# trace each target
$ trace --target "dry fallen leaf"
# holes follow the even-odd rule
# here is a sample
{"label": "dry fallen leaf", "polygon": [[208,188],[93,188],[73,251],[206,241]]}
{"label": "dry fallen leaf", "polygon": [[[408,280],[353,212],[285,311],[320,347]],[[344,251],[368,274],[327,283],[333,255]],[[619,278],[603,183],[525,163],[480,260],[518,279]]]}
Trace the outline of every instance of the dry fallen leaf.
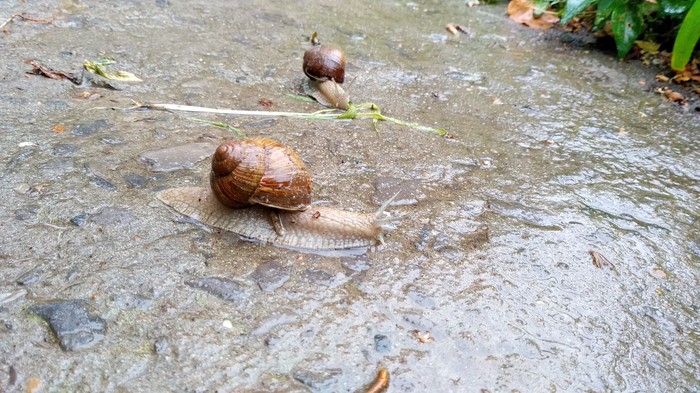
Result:
{"label": "dry fallen leaf", "polygon": [[418,339],[420,343],[430,343],[434,341],[429,331],[427,331],[423,334],[422,332],[418,330],[413,330],[413,335]]}
{"label": "dry fallen leaf", "polygon": [[672,79],[675,83],[681,83],[686,82],[692,80],[696,82],[700,82],[700,71],[697,66],[697,65],[694,61],[686,66],[686,68],[682,71],[677,71],[676,74]]}
{"label": "dry fallen leaf", "polygon": [[686,100],[684,96],[683,95],[668,88],[660,88],[656,90],[656,92],[662,94],[669,100],[673,102],[683,102]]}
{"label": "dry fallen leaf", "polygon": [[63,133],[65,131],[65,127],[59,124],[56,124],[52,129],[53,132],[58,133]]}
{"label": "dry fallen leaf", "polygon": [[517,23],[520,23],[534,29],[545,30],[550,28],[560,21],[554,12],[548,11],[544,11],[538,19],[534,13],[536,6],[531,0],[513,0],[508,4],[507,11],[510,19]]}
{"label": "dry fallen leaf", "polygon": [[258,103],[264,107],[265,107],[269,108],[273,106],[273,102],[267,99],[263,98],[259,100]]}
{"label": "dry fallen leaf", "polygon": [[27,74],[41,75],[51,79],[67,79],[76,84],[78,84],[80,78],[79,74],[57,70],[44,66],[35,60],[29,60],[25,62],[33,67],[32,71],[28,71]]}

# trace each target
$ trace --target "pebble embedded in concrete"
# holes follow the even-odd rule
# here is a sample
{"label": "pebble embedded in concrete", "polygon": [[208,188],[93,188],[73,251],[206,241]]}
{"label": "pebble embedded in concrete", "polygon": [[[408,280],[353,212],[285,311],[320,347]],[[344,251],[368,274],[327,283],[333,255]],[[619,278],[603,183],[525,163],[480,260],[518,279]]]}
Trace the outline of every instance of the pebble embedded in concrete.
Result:
{"label": "pebble embedded in concrete", "polygon": [[61,348],[65,351],[74,351],[91,347],[103,339],[106,331],[106,322],[101,318],[89,311],[87,302],[82,300],[68,300],[59,302],[41,304],[30,307],[29,311],[43,318],[49,325],[51,329],[57,337]]}

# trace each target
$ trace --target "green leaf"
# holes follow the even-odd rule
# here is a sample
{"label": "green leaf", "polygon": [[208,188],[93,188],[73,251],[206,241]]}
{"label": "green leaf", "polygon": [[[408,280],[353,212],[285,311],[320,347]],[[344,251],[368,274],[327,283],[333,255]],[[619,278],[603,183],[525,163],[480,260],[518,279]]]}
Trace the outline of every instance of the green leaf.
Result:
{"label": "green leaf", "polygon": [[550,1],[548,0],[533,0],[533,5],[534,3],[535,7],[533,10],[533,14],[535,18],[539,18],[547,9],[550,5]]}
{"label": "green leaf", "polygon": [[696,0],[686,15],[681,25],[675,40],[672,54],[671,67],[678,72],[684,70],[697,43],[700,38],[700,0]]}
{"label": "green leaf", "polygon": [[644,28],[642,18],[637,7],[631,4],[619,4],[612,12],[611,18],[613,33],[617,48],[618,54],[618,58],[623,59],[632,47],[636,39],[640,35]]}
{"label": "green leaf", "polygon": [[693,0],[658,0],[658,3],[662,12],[666,14],[680,14],[685,12],[693,4]]}
{"label": "green leaf", "polygon": [[561,25],[565,24],[574,17],[591,5],[595,3],[596,0],[570,0],[566,2],[561,21]]}
{"label": "green leaf", "polygon": [[110,70],[106,68],[106,66],[99,62],[105,59],[101,59],[96,62],[91,62],[86,60],[83,65],[85,69],[90,72],[101,76],[107,79],[114,80],[130,82],[143,81],[137,77],[133,74],[129,72],[115,70],[115,71]]}
{"label": "green leaf", "polygon": [[612,10],[613,0],[600,0],[597,6],[595,20],[594,24],[597,29],[602,29],[605,25],[605,21],[609,20]]}
{"label": "green leaf", "polygon": [[108,56],[103,57],[99,58],[92,63],[94,63],[103,66],[107,66],[116,63],[116,59],[113,59],[115,58]]}
{"label": "green leaf", "polygon": [[638,40],[634,42],[639,48],[645,52],[653,55],[659,53],[660,44],[657,43],[652,41],[642,41]]}

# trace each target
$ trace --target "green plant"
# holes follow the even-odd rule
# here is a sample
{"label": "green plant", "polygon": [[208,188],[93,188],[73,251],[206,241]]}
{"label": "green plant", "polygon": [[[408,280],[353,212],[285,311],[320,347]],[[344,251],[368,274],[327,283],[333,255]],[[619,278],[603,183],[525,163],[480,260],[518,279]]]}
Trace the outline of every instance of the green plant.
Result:
{"label": "green plant", "polygon": [[[648,24],[667,17],[672,21],[678,20],[685,14],[685,18],[676,37],[673,53],[674,62],[672,67],[681,69],[685,67],[700,36],[700,0],[660,0],[656,1],[644,0],[567,0],[562,13],[561,23],[565,24],[590,7],[594,7],[595,14],[594,25],[596,29],[604,29],[609,21],[617,49],[619,59],[625,57],[636,41],[645,30]],[[668,27],[668,22],[663,28],[673,30],[675,26]]]}
{"label": "green plant", "polygon": [[696,0],[686,15],[681,25],[675,40],[672,55],[671,67],[677,71],[682,71],[685,67],[689,60],[693,50],[700,38],[700,0]]}

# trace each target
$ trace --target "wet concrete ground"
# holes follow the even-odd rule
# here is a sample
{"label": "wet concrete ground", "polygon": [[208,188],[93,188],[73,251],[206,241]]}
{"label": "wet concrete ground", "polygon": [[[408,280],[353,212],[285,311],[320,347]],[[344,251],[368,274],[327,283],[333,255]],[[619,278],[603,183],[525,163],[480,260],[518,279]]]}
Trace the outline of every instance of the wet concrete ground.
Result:
{"label": "wet concrete ground", "polygon": [[[0,69],[0,152],[2,249],[0,253],[0,390],[14,392],[38,385],[44,391],[361,391],[383,366],[390,371],[390,392],[453,391],[698,391],[699,382],[698,297],[700,163],[697,116],[680,112],[638,83],[653,80],[654,70],[619,62],[588,47],[586,37],[532,31],[507,21],[502,4],[469,8],[460,3],[347,2],[330,4],[275,2],[133,1],[91,4],[70,1],[0,2],[2,19],[23,11],[36,18],[54,18],[52,24],[15,21],[0,42],[4,56]],[[343,209],[370,212],[393,190],[405,190],[393,212],[406,216],[380,249],[361,256],[325,257],[251,243],[182,218],[155,199],[156,192],[165,188],[207,185],[207,150],[232,136],[228,131],[190,121],[185,114],[97,109],[130,107],[136,101],[261,110],[260,99],[273,101],[273,110],[313,112],[318,107],[288,97],[299,93],[304,37],[317,30],[323,42],[342,46],[349,57],[348,87],[355,102],[375,101],[389,116],[451,130],[454,140],[384,123],[378,136],[369,122],[316,122],[285,119],[206,116],[242,128],[249,136],[271,137],[293,146],[312,170],[315,200]],[[136,73],[144,82],[118,85],[119,91],[26,75],[25,59],[36,59],[52,68],[71,71],[104,54],[117,58],[116,68]],[[454,37],[444,31],[447,22],[463,24],[470,34]],[[610,262],[597,269],[589,251],[597,251]]]}

